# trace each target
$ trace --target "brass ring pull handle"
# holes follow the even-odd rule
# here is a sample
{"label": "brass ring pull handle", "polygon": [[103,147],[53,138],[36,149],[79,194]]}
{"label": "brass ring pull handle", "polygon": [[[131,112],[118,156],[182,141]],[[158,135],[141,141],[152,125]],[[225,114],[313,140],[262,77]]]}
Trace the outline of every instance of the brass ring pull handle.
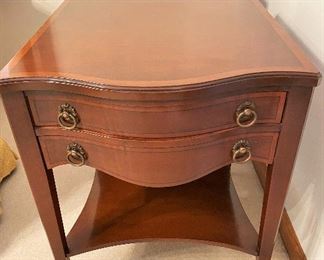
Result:
{"label": "brass ring pull handle", "polygon": [[257,120],[257,114],[255,110],[255,104],[249,101],[246,101],[239,106],[236,111],[236,122],[238,126],[245,128],[254,125]]}
{"label": "brass ring pull handle", "polygon": [[233,146],[232,151],[232,159],[234,163],[243,163],[248,162],[251,158],[252,154],[251,153],[251,148],[247,140],[240,140]]}
{"label": "brass ring pull handle", "polygon": [[79,167],[84,165],[87,159],[87,155],[83,147],[76,143],[72,143],[67,146],[67,153],[66,158],[69,163],[74,166]]}
{"label": "brass ring pull handle", "polygon": [[58,113],[59,111],[58,117],[58,121],[59,125],[65,129],[70,130],[75,129],[80,120],[79,119],[78,115],[74,107],[69,104],[63,104],[58,107]]}

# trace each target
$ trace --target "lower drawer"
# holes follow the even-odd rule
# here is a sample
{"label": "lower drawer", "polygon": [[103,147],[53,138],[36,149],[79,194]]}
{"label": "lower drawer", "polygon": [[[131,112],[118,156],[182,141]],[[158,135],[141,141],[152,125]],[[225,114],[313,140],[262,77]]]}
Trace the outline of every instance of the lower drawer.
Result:
{"label": "lower drawer", "polygon": [[221,167],[231,163],[235,160],[242,161],[247,159],[251,154],[251,159],[270,164],[273,158],[278,136],[277,132],[256,131],[247,133],[242,130],[234,130],[207,134],[191,137],[156,140],[120,139],[83,130],[77,131],[66,131],[58,129],[44,130],[39,129],[38,133],[41,146],[48,169],[66,163],[85,164],[105,172],[113,176],[131,183],[145,186],[156,187],[172,186],[186,183],[203,176]]}

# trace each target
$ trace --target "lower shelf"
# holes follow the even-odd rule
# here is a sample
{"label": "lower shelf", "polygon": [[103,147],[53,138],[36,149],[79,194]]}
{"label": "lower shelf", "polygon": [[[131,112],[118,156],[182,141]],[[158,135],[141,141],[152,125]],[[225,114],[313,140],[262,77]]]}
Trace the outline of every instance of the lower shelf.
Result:
{"label": "lower shelf", "polygon": [[114,245],[136,242],[150,241],[160,239],[191,240],[214,244],[239,250],[255,255],[257,254],[257,233],[247,217],[241,205],[231,180],[228,166],[221,169],[193,182],[175,187],[161,188],[150,188],[139,186],[122,181],[102,172],[97,171],[92,188],[87,201],[78,219],[67,237],[69,249],[69,256],[96,249]]}

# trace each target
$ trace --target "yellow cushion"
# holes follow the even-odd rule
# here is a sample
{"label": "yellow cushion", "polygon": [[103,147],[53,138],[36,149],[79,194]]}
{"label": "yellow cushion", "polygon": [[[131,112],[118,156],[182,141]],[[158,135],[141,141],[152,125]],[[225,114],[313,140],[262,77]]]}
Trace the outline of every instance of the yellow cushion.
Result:
{"label": "yellow cushion", "polygon": [[16,167],[16,163],[17,157],[11,150],[6,142],[0,138],[0,182],[1,182],[3,178],[10,174]]}

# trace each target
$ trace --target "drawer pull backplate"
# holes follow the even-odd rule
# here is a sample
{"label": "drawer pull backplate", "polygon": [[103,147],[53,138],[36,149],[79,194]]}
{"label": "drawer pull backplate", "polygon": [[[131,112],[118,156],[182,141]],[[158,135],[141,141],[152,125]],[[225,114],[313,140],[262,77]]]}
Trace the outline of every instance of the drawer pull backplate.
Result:
{"label": "drawer pull backplate", "polygon": [[248,141],[244,140],[241,140],[234,144],[234,145],[232,149],[232,158],[234,163],[244,163],[250,160],[251,158],[251,147]]}
{"label": "drawer pull backplate", "polygon": [[257,114],[255,110],[255,105],[253,102],[247,101],[246,101],[239,106],[236,111],[236,121],[237,125],[244,128],[249,127],[255,124],[257,120]]}
{"label": "drawer pull backplate", "polygon": [[67,146],[67,153],[66,158],[67,160],[71,165],[79,167],[85,164],[85,162],[87,159],[87,154],[82,146],[76,143],[72,143]]}
{"label": "drawer pull backplate", "polygon": [[63,104],[58,107],[58,121],[59,125],[65,129],[70,130],[75,129],[80,120],[75,108],[69,104],[65,103],[67,104]]}

